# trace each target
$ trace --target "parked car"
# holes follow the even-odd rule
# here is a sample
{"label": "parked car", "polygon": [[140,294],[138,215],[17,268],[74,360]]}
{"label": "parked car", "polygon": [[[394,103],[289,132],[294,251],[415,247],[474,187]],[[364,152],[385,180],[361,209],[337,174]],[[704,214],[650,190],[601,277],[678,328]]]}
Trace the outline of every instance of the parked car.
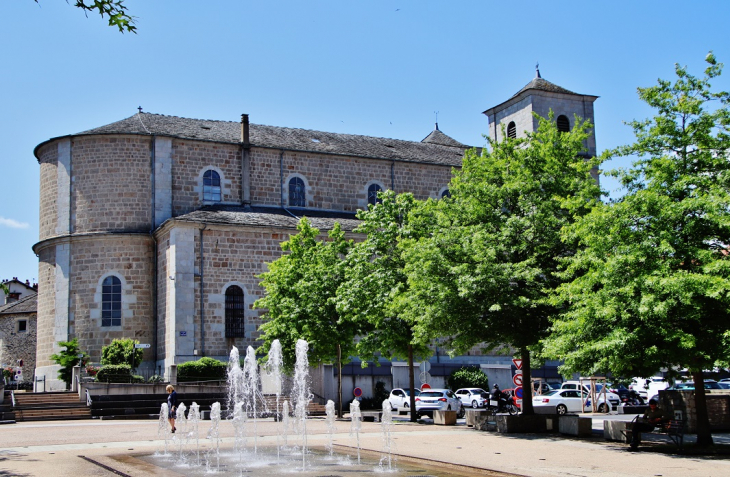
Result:
{"label": "parked car", "polygon": [[[592,411],[592,406],[588,393],[584,391],[581,396],[581,391],[575,389],[560,389],[541,395],[537,395],[533,397],[533,407],[536,413],[545,414],[553,414],[564,415],[568,413],[573,413],[588,412]],[[609,405],[604,399],[603,395],[598,395],[598,412],[609,412]]]}
{"label": "parked car", "polygon": [[[617,410],[620,403],[621,403],[621,399],[619,395],[609,391],[608,386],[606,389],[606,398],[611,407],[612,410]],[[562,384],[561,389],[567,389],[578,390],[581,386],[581,381],[567,381]],[[603,385],[597,383],[595,384],[596,390],[596,394],[603,397]],[[582,390],[587,393],[590,393],[589,382],[584,382],[582,386]]]}
{"label": "parked car", "polygon": [[[396,411],[401,408],[410,408],[410,392],[408,389],[396,388],[391,391],[388,401],[389,400],[392,410]],[[416,397],[420,395],[420,390],[416,388],[414,393]]]}
{"label": "parked car", "polygon": [[662,390],[667,389],[670,385],[663,376],[654,376],[650,378],[646,378],[636,377],[632,379],[632,384],[629,385],[629,389],[632,390],[637,391],[642,398],[647,401],[653,397],[657,396],[659,391]]}
{"label": "parked car", "polygon": [[606,383],[606,385],[609,391],[615,394],[617,394],[622,402],[627,398],[631,390],[622,384],[618,384]]}
{"label": "parked car", "polygon": [[457,416],[462,418],[465,412],[461,401],[451,390],[445,389],[428,389],[422,391],[416,399],[416,413],[419,415],[433,415],[433,411],[440,410],[450,410],[457,411]]}
{"label": "parked car", "polygon": [[720,382],[730,382],[730,378],[724,378],[719,381]]}
{"label": "parked car", "polygon": [[475,408],[482,408],[486,406],[489,394],[483,388],[462,388],[455,391],[455,395],[461,400],[463,406]]}
{"label": "parked car", "polygon": [[[681,383],[677,383],[673,386],[666,389],[668,390],[680,390],[691,391],[695,390],[695,386],[693,382],[685,382]],[[704,389],[723,389],[718,382],[704,382]]]}
{"label": "parked car", "polygon": [[726,389],[730,389],[730,382],[722,381],[721,381],[717,383],[721,388]]}

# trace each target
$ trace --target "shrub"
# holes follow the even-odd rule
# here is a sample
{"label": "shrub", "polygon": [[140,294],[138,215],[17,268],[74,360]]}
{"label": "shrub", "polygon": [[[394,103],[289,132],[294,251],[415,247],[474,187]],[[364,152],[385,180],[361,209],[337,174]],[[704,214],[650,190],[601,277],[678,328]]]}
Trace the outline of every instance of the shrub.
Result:
{"label": "shrub", "polygon": [[453,390],[466,387],[474,387],[481,388],[485,390],[489,389],[488,377],[481,369],[479,366],[464,366],[451,374],[448,380],[449,387]]}
{"label": "shrub", "polygon": [[[77,338],[70,341],[61,341],[57,344],[65,349],[56,354],[52,354],[49,358],[62,367],[58,372],[59,379],[65,382],[68,387],[71,384],[73,372],[73,367],[83,362],[87,359],[88,355],[87,353],[80,351]],[[83,355],[80,359],[79,355]]]}
{"label": "shrub", "polygon": [[164,380],[162,376],[158,375],[153,375],[148,379],[148,383],[162,383]]}
{"label": "shrub", "polygon": [[177,366],[177,378],[179,382],[190,381],[202,381],[225,380],[226,376],[227,367],[226,363],[220,361],[209,357],[203,357],[198,360],[182,363]]}
{"label": "shrub", "polygon": [[379,404],[378,408],[381,406],[383,401],[389,398],[390,394],[388,390],[386,390],[384,382],[378,381],[375,385],[374,395],[373,399]]}
{"label": "shrub", "polygon": [[129,364],[122,364],[120,365],[106,365],[101,367],[96,376],[96,381],[100,382],[115,383],[127,383],[132,382],[131,368]]}
{"label": "shrub", "polygon": [[134,348],[134,345],[140,343],[136,340],[127,338],[123,339],[114,339],[109,345],[102,347],[101,365],[129,365],[136,369],[141,363],[143,359],[143,350]]}

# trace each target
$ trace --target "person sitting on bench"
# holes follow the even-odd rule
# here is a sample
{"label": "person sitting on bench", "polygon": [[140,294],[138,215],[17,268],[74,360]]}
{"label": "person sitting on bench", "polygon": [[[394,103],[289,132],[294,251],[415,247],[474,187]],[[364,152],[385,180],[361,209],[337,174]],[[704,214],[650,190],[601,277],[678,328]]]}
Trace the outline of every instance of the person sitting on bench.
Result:
{"label": "person sitting on bench", "polygon": [[663,410],[658,407],[658,402],[656,398],[652,398],[649,402],[649,409],[646,410],[641,418],[636,420],[632,428],[632,434],[630,446],[630,450],[636,450],[641,440],[641,432],[651,432],[657,427],[670,420],[665,414]]}

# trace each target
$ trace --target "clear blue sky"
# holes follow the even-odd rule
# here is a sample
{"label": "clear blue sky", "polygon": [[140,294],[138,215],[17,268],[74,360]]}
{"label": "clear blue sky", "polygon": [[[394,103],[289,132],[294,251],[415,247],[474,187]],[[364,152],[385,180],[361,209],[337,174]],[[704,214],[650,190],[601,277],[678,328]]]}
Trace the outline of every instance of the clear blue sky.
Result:
{"label": "clear blue sky", "polygon": [[[699,76],[709,49],[730,68],[730,43],[727,36],[729,1],[565,1],[555,2],[489,1],[376,1],[124,0],[131,14],[137,17],[138,34],[121,34],[94,13],[88,16],[62,0],[8,0],[0,2],[0,40],[2,48],[0,155],[0,278],[36,279],[38,262],[30,247],[38,240],[39,167],[32,151],[36,145],[50,138],[75,133],[131,116],[140,105],[148,112],[194,118],[239,121],[241,113],[248,113],[254,123],[421,141],[432,130],[437,110],[440,130],[464,143],[482,147],[488,122],[481,112],[509,98],[533,78],[537,61],[544,79],[576,92],[600,96],[595,105],[598,152],[632,141],[631,131],[621,121],[646,118],[652,112],[637,100],[636,87],[655,85],[657,78],[672,79],[674,62],[686,65]],[[730,91],[730,69],[714,84]],[[605,188],[616,189],[615,184],[603,181]]]}

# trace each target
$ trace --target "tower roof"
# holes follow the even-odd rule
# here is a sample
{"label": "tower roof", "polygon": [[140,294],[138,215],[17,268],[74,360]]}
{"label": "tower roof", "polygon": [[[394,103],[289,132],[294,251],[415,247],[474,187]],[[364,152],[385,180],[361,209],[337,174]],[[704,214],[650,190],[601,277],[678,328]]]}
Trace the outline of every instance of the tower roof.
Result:
{"label": "tower roof", "polygon": [[420,142],[424,143],[435,144],[446,146],[464,148],[468,147],[440,131],[438,127],[438,123],[436,123],[434,130]]}
{"label": "tower roof", "polygon": [[577,95],[579,94],[561,87],[544,79],[539,76],[537,76],[514,95],[512,96],[515,97],[524,92],[532,89],[535,90],[568,94]]}

